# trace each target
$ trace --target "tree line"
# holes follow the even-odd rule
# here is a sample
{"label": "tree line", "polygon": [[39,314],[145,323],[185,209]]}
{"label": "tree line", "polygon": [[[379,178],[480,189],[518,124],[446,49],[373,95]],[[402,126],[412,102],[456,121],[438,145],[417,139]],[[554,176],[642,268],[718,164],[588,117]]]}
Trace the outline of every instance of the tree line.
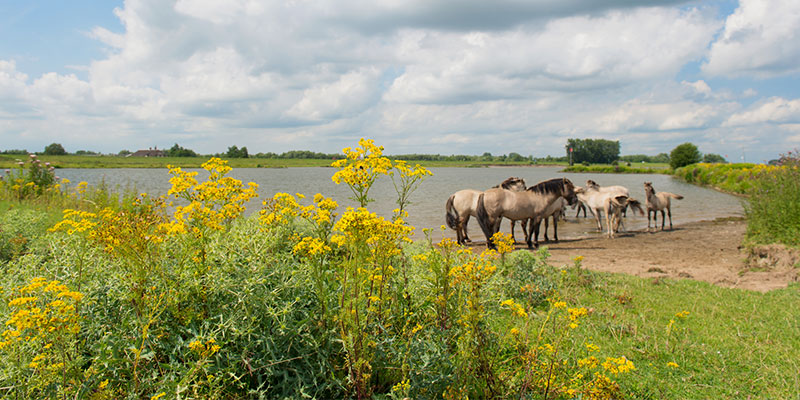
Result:
{"label": "tree line", "polygon": [[[524,156],[515,152],[496,156],[486,151],[481,155],[403,154],[390,156],[395,159],[409,161],[509,162],[526,162],[531,164],[567,162],[587,165],[591,164],[642,163],[669,163],[671,167],[677,168],[697,162],[722,163],[728,162],[722,156],[712,153],[702,154],[693,143],[685,143],[678,146],[669,154],[661,153],[654,156],[640,154],[620,156],[620,142],[603,139],[587,139],[569,138],[565,146],[566,155],[562,157],[547,156],[543,157]],[[278,154],[273,152],[250,154],[246,146],[240,147],[235,145],[228,147],[226,152],[211,155],[222,158],[302,159],[338,159],[344,156],[338,153],[325,153],[302,150],[293,150]],[[162,151],[166,157],[196,157],[205,156],[175,143],[171,148]],[[41,154],[48,155],[65,155],[69,154],[60,143],[53,143],[46,146]],[[22,155],[29,154],[27,150],[17,149],[8,149],[0,153]],[[74,155],[101,155],[100,153],[84,150],[77,150]],[[133,153],[127,150],[122,150],[117,155],[124,156]]]}

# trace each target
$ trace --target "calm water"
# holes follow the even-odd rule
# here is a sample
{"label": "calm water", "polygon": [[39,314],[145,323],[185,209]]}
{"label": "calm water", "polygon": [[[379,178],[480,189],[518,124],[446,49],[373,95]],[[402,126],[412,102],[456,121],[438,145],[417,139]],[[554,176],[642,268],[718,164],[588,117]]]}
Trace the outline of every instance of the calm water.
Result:
{"label": "calm water", "polygon": [[[423,228],[434,228],[434,240],[443,237],[439,228],[444,222],[444,204],[452,193],[466,188],[485,190],[512,176],[522,177],[528,185],[556,177],[567,177],[576,185],[583,186],[588,178],[594,180],[603,186],[620,185],[629,188],[632,197],[644,202],[643,182],[650,180],[657,191],[664,191],[684,195],[684,200],[673,200],[673,224],[679,224],[695,221],[742,215],[743,209],[739,198],[689,184],[665,175],[613,174],[587,174],[559,173],[560,167],[498,167],[494,168],[433,168],[433,173],[412,196],[408,221],[417,228],[416,235],[421,238]],[[354,202],[347,200],[352,194],[346,185],[336,185],[331,180],[334,168],[306,168],[260,169],[235,169],[230,175],[240,180],[259,184],[259,200],[251,202],[248,209],[251,213],[261,208],[261,200],[273,196],[276,192],[301,193],[307,195],[309,199],[317,192],[332,197],[340,203],[340,212],[347,206],[356,206]],[[58,169],[58,175],[70,180],[73,186],[82,180],[94,184],[103,181],[112,188],[129,189],[152,194],[165,194],[170,187],[167,169]],[[367,207],[380,215],[389,217],[395,206],[396,194],[390,178],[381,176],[369,194],[376,200]],[[568,219],[559,223],[559,238],[564,239],[597,234],[593,218],[575,218],[575,210],[568,210]],[[647,218],[629,213],[624,225],[631,231],[647,227]],[[475,218],[469,220],[469,235],[474,240],[484,240]],[[501,227],[502,231],[509,232],[510,226],[506,219]],[[443,235],[455,238],[455,232],[448,229]],[[204,170],[199,170],[198,180],[205,179]],[[522,240],[521,231],[517,228],[517,240]]]}

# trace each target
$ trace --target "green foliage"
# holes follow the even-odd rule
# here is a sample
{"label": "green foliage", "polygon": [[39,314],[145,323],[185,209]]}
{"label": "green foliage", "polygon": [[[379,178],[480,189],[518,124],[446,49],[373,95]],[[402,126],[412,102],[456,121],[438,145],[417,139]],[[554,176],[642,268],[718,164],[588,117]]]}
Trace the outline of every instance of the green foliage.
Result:
{"label": "green foliage", "polygon": [[702,162],[707,163],[727,163],[727,160],[723,157],[717,154],[709,153],[703,155],[703,157]]}
{"label": "green foliage", "polygon": [[676,169],[692,164],[697,163],[701,161],[701,155],[697,147],[693,144],[688,142],[677,146],[670,152],[670,164],[671,168]]}
{"label": "green foliage", "polygon": [[197,157],[198,155],[194,150],[183,148],[176,143],[166,152],[168,157]]}
{"label": "green foliage", "polygon": [[588,166],[582,165],[573,165],[575,166],[566,167],[561,171],[566,172],[595,173],[624,173],[647,174],[662,174],[669,173],[669,171],[666,167],[658,166],[636,167],[617,165],[592,165]]}
{"label": "green foliage", "polygon": [[569,138],[565,147],[568,157],[570,156],[569,151],[571,147],[573,149],[572,156],[572,162],[577,163],[587,162],[592,163],[608,164],[618,159],[620,151],[620,145],[619,141],[612,141],[604,139],[583,139]]}
{"label": "green foliage", "polygon": [[4,176],[0,176],[0,199],[9,199],[20,200],[40,197],[46,194],[51,195],[60,194],[60,186],[57,181],[54,167],[48,162],[42,163],[36,155],[32,154],[26,158],[27,162],[17,159],[16,168],[7,170]]}
{"label": "green foliage", "polygon": [[248,151],[246,147],[238,148],[235,144],[234,146],[230,146],[227,151],[224,155],[224,157],[229,158],[248,158],[249,156]]}
{"label": "green foliage", "polygon": [[11,149],[0,152],[0,154],[17,155],[26,155],[30,153],[26,150],[22,149]]}
{"label": "green foliage", "polygon": [[619,157],[620,162],[621,161],[633,163],[669,163],[669,156],[665,153],[660,153],[655,156],[650,156],[642,154],[632,155],[624,155]]}
{"label": "green foliage", "polygon": [[711,164],[702,163],[685,166],[674,171],[674,175],[683,179],[687,182],[710,186],[723,191],[740,194],[745,194],[752,188],[755,175],[763,170],[764,166],[747,163],[723,164]]}
{"label": "green foliage", "polygon": [[67,154],[67,153],[62,145],[58,143],[53,143],[49,145],[47,145],[44,149],[44,154],[47,155],[63,155]]}
{"label": "green foliage", "polygon": [[748,190],[749,200],[745,208],[748,221],[747,232],[748,238],[754,242],[763,244],[780,243],[796,247],[800,246],[800,190],[800,159],[797,154],[790,153],[784,156],[780,167],[768,167],[768,171],[757,175],[754,180],[752,189]]}

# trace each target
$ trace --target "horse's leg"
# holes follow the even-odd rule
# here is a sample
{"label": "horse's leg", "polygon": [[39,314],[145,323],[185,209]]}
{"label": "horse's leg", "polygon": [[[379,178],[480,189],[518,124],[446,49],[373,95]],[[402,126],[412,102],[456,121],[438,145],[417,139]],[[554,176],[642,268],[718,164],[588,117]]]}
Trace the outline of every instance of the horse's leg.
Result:
{"label": "horse's leg", "polygon": [[594,215],[597,225],[598,230],[601,232],[602,232],[602,226],[600,216],[600,210],[599,208],[595,208],[594,211]]}
{"label": "horse's leg", "polygon": [[471,239],[469,239],[468,234],[468,229],[467,225],[470,218],[471,217],[468,213],[464,219],[462,226],[463,231],[462,236],[463,234],[463,242],[467,242],[467,241],[471,242]]}
{"label": "horse's leg", "polygon": [[557,244],[559,241],[557,231],[558,220],[559,218],[554,216],[553,220],[553,224],[554,230],[553,228],[554,236],[554,240]]}
{"label": "horse's leg", "polygon": [[667,211],[669,218],[670,226],[670,230],[673,230],[673,226],[671,216],[671,207],[667,207]]}
{"label": "horse's leg", "polygon": [[545,225],[544,234],[544,240],[545,242],[549,242],[548,234],[549,224],[548,219],[549,221],[549,217],[545,217],[544,220],[544,227]]}
{"label": "horse's leg", "polygon": [[661,209],[660,212],[661,212],[662,220],[662,225],[661,229],[662,231],[664,230],[665,222],[665,213],[664,209]]}
{"label": "horse's leg", "polygon": [[[533,233],[528,235],[527,244],[529,249],[534,248],[538,248],[538,238],[541,220],[536,221],[536,218],[533,218],[532,221],[533,226],[532,227]],[[532,241],[530,236],[533,236],[533,241]]]}
{"label": "horse's leg", "polygon": [[650,232],[651,228],[651,214],[652,210],[648,209],[647,211],[648,215],[647,214],[648,222],[647,232]]}
{"label": "horse's leg", "polygon": [[516,244],[515,235],[514,233],[515,229],[516,221],[514,220],[510,220],[511,226],[511,233],[512,239]]}

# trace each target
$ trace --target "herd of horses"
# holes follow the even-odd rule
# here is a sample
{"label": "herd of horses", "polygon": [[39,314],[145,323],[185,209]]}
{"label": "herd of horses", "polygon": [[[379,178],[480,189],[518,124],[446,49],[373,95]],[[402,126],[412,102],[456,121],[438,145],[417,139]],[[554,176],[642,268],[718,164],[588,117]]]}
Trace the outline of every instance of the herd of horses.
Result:
{"label": "herd of horses", "polygon": [[459,245],[470,242],[467,232],[467,224],[471,216],[476,218],[486,238],[488,248],[495,248],[492,237],[499,229],[503,218],[511,219],[511,233],[513,239],[515,222],[520,220],[525,238],[525,242],[529,248],[538,247],[538,240],[541,222],[545,223],[544,240],[549,241],[547,236],[548,222],[551,218],[554,226],[554,240],[558,242],[557,221],[565,215],[567,205],[578,209],[577,216],[583,208],[585,217],[587,207],[594,216],[598,228],[602,233],[601,214],[605,219],[607,236],[612,239],[623,224],[622,218],[630,208],[643,216],[646,208],[648,215],[648,233],[651,229],[651,214],[655,229],[657,229],[657,212],[661,213],[661,230],[665,229],[665,211],[668,216],[670,229],[673,229],[671,213],[671,199],[682,199],[683,196],[666,192],[656,192],[650,181],[644,183],[646,197],[644,205],[630,195],[629,190],[622,186],[601,186],[592,180],[588,180],[585,187],[575,186],[568,178],[553,178],[526,188],[524,179],[516,177],[510,177],[498,185],[485,191],[467,189],[458,191],[449,197],[446,203],[446,224],[455,231]]}

